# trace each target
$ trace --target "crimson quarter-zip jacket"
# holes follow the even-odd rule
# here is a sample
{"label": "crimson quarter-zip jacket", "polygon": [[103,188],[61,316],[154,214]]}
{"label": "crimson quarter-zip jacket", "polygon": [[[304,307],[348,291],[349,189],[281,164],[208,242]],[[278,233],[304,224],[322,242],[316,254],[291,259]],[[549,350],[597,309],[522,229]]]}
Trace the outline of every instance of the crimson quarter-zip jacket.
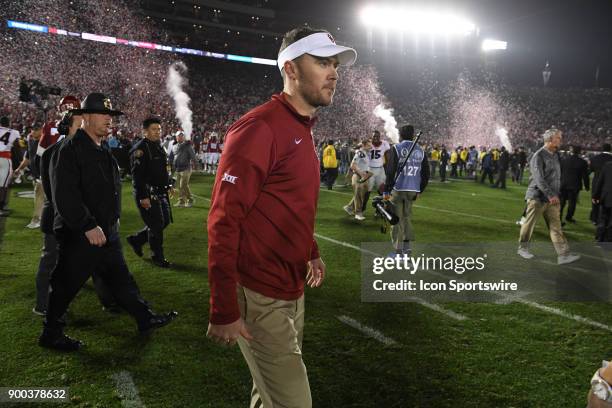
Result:
{"label": "crimson quarter-zip jacket", "polygon": [[313,234],[320,182],[319,165],[311,130],[315,120],[301,115],[287,102],[283,93],[272,96],[270,101],[250,111],[230,127],[225,138],[225,147],[219,165],[213,189],[211,206],[208,218],[208,267],[210,290],[210,320],[212,324],[230,324],[240,317],[236,288],[237,283],[267,297],[284,300],[296,300],[303,294],[308,261],[320,257]]}

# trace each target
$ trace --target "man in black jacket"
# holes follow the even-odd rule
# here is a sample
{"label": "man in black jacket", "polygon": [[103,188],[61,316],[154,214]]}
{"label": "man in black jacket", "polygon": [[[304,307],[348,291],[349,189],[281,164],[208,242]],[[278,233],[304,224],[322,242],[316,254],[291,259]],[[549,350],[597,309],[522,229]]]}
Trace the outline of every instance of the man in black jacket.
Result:
{"label": "man in black jacket", "polygon": [[599,214],[596,235],[596,240],[599,242],[612,242],[612,162],[607,162],[603,167],[599,173],[596,182],[594,182],[592,192],[592,203],[598,206],[599,210]]}
{"label": "man in black jacket", "polygon": [[508,152],[503,145],[501,148],[500,156],[498,162],[498,168],[499,172],[497,181],[493,187],[498,188],[506,189],[506,176],[510,161],[510,157]]}
{"label": "man in black jacket", "polygon": [[[595,156],[591,159],[589,169],[590,172],[595,173],[592,181],[593,187],[596,184],[600,173],[602,169],[607,162],[612,161],[612,145],[608,143],[604,143],[602,147],[602,153]],[[590,218],[593,224],[596,225],[598,224],[599,211],[599,204],[593,203]]]}
{"label": "man in black jacket", "polygon": [[[573,217],[575,212],[579,192],[584,187],[585,191],[589,191],[589,181],[588,163],[580,157],[581,151],[580,146],[572,146],[572,154],[561,162],[561,180],[560,203],[560,217],[563,218],[563,212],[566,202],[568,202],[568,210],[565,218],[566,222],[575,223],[576,222]],[[562,227],[566,223],[562,222]]]}
{"label": "man in black jacket", "polygon": [[127,241],[139,257],[143,256],[142,248],[148,241],[152,254],[152,260],[155,265],[166,269],[172,265],[165,258],[163,248],[163,231],[171,221],[171,212],[168,192],[171,188],[171,182],[168,172],[168,163],[166,153],[160,143],[161,133],[161,122],[159,118],[152,117],[143,121],[144,138],[135,144],[130,152],[132,182],[134,189],[134,195],[138,209],[146,226],[136,233],[127,237]]}
{"label": "man in black jacket", "polygon": [[84,126],[69,140],[64,141],[51,158],[49,174],[53,202],[56,212],[53,226],[59,245],[59,260],[51,275],[48,309],[39,343],[43,347],[66,351],[76,351],[83,345],[80,341],[72,339],[63,333],[64,322],[62,317],[82,286],[95,270],[108,286],[117,302],[137,321],[139,332],[145,333],[167,324],[176,317],[176,312],[156,316],[141,297],[138,287],[129,271],[122,253],[119,237],[119,222],[121,206],[121,187],[117,163],[108,149],[102,146],[102,138],[108,134],[112,122],[111,117],[123,114],[113,109],[109,99],[98,93],[92,93],[85,98],[80,109],[73,113],[82,115]]}

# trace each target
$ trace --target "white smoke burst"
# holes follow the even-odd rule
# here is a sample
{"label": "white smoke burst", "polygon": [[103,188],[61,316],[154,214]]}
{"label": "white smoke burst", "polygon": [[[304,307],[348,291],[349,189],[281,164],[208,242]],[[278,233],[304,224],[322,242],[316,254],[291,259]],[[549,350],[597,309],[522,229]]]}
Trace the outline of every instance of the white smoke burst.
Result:
{"label": "white smoke burst", "polygon": [[509,138],[507,129],[503,127],[499,126],[497,126],[495,132],[495,133],[499,138],[500,141],[509,153],[512,153],[513,151],[512,145]]}
{"label": "white smoke burst", "polygon": [[190,140],[193,127],[193,122],[192,118],[193,114],[189,106],[191,99],[183,89],[185,83],[185,79],[180,72],[187,73],[187,66],[182,62],[175,62],[169,67],[166,84],[166,89],[169,95],[173,98],[175,105],[176,117],[179,121],[184,132],[186,140]]}
{"label": "white smoke burst", "polygon": [[385,108],[383,104],[378,104],[375,108],[373,112],[375,116],[383,120],[385,133],[390,140],[394,143],[399,143],[399,132],[397,128],[397,122],[393,115],[393,109],[389,108]]}

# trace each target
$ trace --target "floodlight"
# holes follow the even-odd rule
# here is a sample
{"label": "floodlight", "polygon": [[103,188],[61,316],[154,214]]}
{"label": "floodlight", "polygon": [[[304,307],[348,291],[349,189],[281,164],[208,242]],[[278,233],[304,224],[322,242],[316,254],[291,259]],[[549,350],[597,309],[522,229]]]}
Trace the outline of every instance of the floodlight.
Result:
{"label": "floodlight", "polygon": [[409,8],[393,7],[380,7],[368,6],[361,11],[361,20],[366,26],[374,28],[376,27],[407,32],[441,35],[468,35],[473,33],[476,29],[475,25],[461,16],[451,14],[444,12],[437,12],[429,10],[422,10]]}
{"label": "floodlight", "polygon": [[488,39],[484,39],[481,46],[482,51],[486,52],[496,50],[506,50],[507,48],[507,42],[498,40]]}

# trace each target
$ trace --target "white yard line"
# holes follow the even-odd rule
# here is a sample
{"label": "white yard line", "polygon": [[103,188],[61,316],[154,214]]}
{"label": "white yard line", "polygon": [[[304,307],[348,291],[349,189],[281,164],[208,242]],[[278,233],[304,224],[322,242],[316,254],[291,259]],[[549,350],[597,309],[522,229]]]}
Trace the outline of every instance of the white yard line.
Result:
{"label": "white yard line", "polygon": [[138,390],[132,378],[131,374],[127,371],[122,371],[111,376],[115,382],[115,386],[118,394],[121,399],[122,407],[129,408],[144,408],[145,406],[142,402],[139,396]]}
{"label": "white yard line", "polygon": [[[479,219],[487,221],[497,222],[516,225],[516,221],[511,221],[511,220],[482,216],[474,214],[455,211],[425,206],[417,204],[413,204],[413,207],[418,208],[426,209],[427,210],[441,212],[456,215],[473,218]],[[332,193],[345,195],[352,196],[353,194],[345,192],[335,191],[333,190],[321,189],[321,191]],[[570,231],[565,230],[564,233],[588,237],[592,237],[592,235],[578,232]]]}
{"label": "white yard line", "polygon": [[361,332],[367,336],[372,338],[388,346],[399,344],[394,340],[386,336],[377,330],[367,326],[363,325],[359,322],[352,318],[344,315],[340,315],[342,316],[337,316],[338,320],[349,326],[354,328]]}
{"label": "white yard line", "polygon": [[[586,324],[612,332],[612,327],[596,321],[586,318],[582,316],[569,313],[556,308],[539,304],[539,303],[526,300],[516,296],[513,300],[529,306],[555,315],[581,323]],[[326,239],[333,243],[345,246],[352,249],[362,251],[362,249],[352,244],[340,241],[317,234],[315,236],[322,239]],[[324,191],[328,191],[341,194],[349,194],[347,193],[336,192],[332,190],[321,190]],[[205,197],[195,196],[209,201],[211,200]],[[510,222],[506,220],[500,220],[504,222]],[[474,216],[471,214],[465,214],[467,215]]]}

